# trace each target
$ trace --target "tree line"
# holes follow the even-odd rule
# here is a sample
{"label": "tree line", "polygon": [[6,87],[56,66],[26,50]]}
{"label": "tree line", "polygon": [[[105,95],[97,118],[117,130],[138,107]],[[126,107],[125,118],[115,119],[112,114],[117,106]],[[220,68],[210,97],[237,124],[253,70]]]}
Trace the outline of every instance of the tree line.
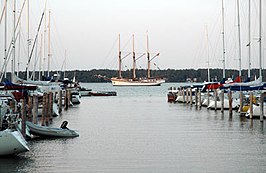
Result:
{"label": "tree line", "polygon": [[[194,80],[197,82],[202,82],[207,81],[208,75],[208,69],[167,69],[163,70],[151,70],[151,77],[164,77],[166,80],[166,82],[185,82],[189,79]],[[91,70],[77,70],[65,71],[65,76],[71,80],[75,77],[76,81],[86,83],[109,82],[108,79],[109,78],[118,76],[118,70],[102,69],[93,69]],[[223,72],[222,69],[210,69],[210,75],[211,81],[221,81]],[[226,79],[229,78],[235,79],[238,76],[239,72],[238,70],[230,69],[226,69]],[[136,69],[136,76],[144,78],[147,74],[147,71],[143,69]],[[251,69],[251,80],[259,77],[259,69]],[[127,70],[122,72],[122,78],[132,78],[132,70]],[[242,70],[242,81],[246,80],[248,74],[247,70]],[[53,71],[52,70],[51,74],[59,74],[63,80],[63,72]],[[24,72],[20,72],[19,77],[25,79],[26,73],[24,70]],[[266,70],[263,70],[263,77],[266,76]],[[10,78],[10,73],[7,73],[7,78]],[[38,72],[36,72],[35,76],[38,77]],[[97,77],[102,75],[102,78]],[[264,77],[263,81],[265,81],[265,77]],[[47,74],[47,72],[44,73]]]}

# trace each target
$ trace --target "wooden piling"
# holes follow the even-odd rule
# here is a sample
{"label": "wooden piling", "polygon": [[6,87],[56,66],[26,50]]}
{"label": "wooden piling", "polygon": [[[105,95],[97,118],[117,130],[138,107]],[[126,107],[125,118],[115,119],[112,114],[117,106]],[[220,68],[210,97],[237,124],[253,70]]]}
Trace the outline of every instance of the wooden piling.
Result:
{"label": "wooden piling", "polygon": [[199,107],[200,109],[202,105],[201,96],[201,91],[200,88],[198,93],[199,95]]}
{"label": "wooden piling", "polygon": [[68,107],[70,107],[70,102],[72,102],[72,94],[71,90],[68,90]]}
{"label": "wooden piling", "polygon": [[249,108],[250,112],[250,119],[254,118],[253,117],[253,92],[251,91],[249,95],[249,102],[250,100],[249,106],[250,104]]}
{"label": "wooden piling", "polygon": [[183,103],[185,103],[185,92],[183,87],[182,90]]}
{"label": "wooden piling", "polygon": [[221,95],[221,111],[223,114],[224,110],[224,90],[222,88]]}
{"label": "wooden piling", "polygon": [[214,101],[215,103],[214,108],[216,112],[217,110],[217,98],[218,96],[217,89],[214,89]]}
{"label": "wooden piling", "polygon": [[233,102],[232,97],[232,91],[230,91],[228,92],[229,106],[229,114],[232,115],[232,100]]}
{"label": "wooden piling", "polygon": [[195,92],[195,105],[197,109],[198,107],[198,89],[196,87]]}
{"label": "wooden piling", "polygon": [[66,90],[65,95],[65,109],[66,111],[69,107],[70,103],[70,90]]}
{"label": "wooden piling", "polygon": [[186,104],[188,104],[189,103],[188,98],[188,88],[186,88]]}
{"label": "wooden piling", "polygon": [[63,112],[62,111],[62,90],[60,90],[59,93],[58,101],[59,107],[59,113]]}
{"label": "wooden piling", "polygon": [[32,113],[33,103],[32,105],[33,99],[32,95],[31,97],[30,95],[28,98],[28,106],[27,113],[28,111],[27,116],[29,121],[32,122],[33,117]]}
{"label": "wooden piling", "polygon": [[190,88],[190,103],[191,107],[193,103],[192,94],[192,88]]}
{"label": "wooden piling", "polygon": [[42,105],[43,103],[42,114],[42,123],[41,123],[43,127],[45,124],[45,120],[47,115],[45,114],[47,114],[46,109],[47,111],[46,107],[47,105],[46,104],[46,100],[47,96],[46,98],[47,93],[44,93],[43,96],[43,101]]}
{"label": "wooden piling", "polygon": [[46,96],[46,113],[47,111],[45,122],[47,127],[49,124],[51,112],[50,109],[51,111],[50,104],[50,91]]}
{"label": "wooden piling", "polygon": [[239,98],[240,96],[240,106],[239,109],[241,114],[243,111],[243,92],[241,90],[239,94],[240,94]]}
{"label": "wooden piling", "polygon": [[49,103],[50,105],[49,110],[50,108],[49,113],[50,111],[49,117],[50,122],[52,120],[53,110],[53,105],[54,101],[53,92],[50,92],[49,99]]}
{"label": "wooden piling", "polygon": [[22,122],[21,132],[24,138],[26,137],[26,102],[25,98],[23,99],[21,99],[21,120],[22,118],[21,124]]}
{"label": "wooden piling", "polygon": [[33,118],[32,122],[35,124],[37,124],[38,109],[38,97],[39,96],[35,95],[33,97],[33,111],[32,112]]}
{"label": "wooden piling", "polygon": [[207,108],[209,106],[210,102],[210,93],[208,88],[207,90]]}
{"label": "wooden piling", "polygon": [[266,93],[262,93],[260,97],[260,121],[263,122],[264,114],[264,97],[266,97]]}

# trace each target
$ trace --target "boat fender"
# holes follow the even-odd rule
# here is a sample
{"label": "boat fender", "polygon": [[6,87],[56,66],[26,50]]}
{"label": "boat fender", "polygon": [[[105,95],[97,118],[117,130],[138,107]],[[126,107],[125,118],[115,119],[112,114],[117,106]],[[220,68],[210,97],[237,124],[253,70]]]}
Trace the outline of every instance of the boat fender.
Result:
{"label": "boat fender", "polygon": [[69,129],[67,128],[68,122],[67,121],[63,121],[63,122],[60,127],[60,128],[65,129]]}

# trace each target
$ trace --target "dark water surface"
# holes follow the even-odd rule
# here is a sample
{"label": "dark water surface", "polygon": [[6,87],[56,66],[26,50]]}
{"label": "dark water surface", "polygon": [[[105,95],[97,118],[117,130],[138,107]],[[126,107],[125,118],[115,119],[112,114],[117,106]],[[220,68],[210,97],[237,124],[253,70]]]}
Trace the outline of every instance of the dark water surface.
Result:
{"label": "dark water surface", "polygon": [[193,107],[182,104],[168,104],[166,96],[168,86],[178,86],[178,84],[165,84],[160,87],[113,87],[109,84],[84,84],[95,90],[110,90],[117,91],[118,97],[83,97],[80,105],[63,112],[62,116],[54,119],[52,126],[59,126],[63,120],[69,121],[69,128],[76,129],[81,136],[71,139],[34,140],[29,142],[30,151],[17,156],[0,158],[0,172],[103,172],[124,173],[129,172],[136,173],[144,173],[201,172],[266,172],[266,140],[265,136],[266,126],[265,122],[261,123],[257,120],[251,120],[241,117],[235,113],[229,118],[228,111],[224,113],[209,111],[204,108],[197,110]]}

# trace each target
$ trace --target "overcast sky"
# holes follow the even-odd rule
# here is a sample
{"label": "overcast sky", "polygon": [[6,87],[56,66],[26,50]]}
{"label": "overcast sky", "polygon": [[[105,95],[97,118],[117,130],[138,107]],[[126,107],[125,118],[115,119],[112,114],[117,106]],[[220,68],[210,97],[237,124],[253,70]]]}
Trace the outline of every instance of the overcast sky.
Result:
{"label": "overcast sky", "polygon": [[[138,56],[146,51],[146,35],[148,32],[149,38],[150,52],[155,54],[159,52],[160,56],[155,58],[153,62],[161,69],[207,68],[207,62],[209,58],[210,68],[222,68],[222,33],[221,10],[222,0],[47,0],[47,10],[51,9],[51,25],[52,69],[60,69],[63,63],[66,49],[67,61],[67,69],[100,69],[105,68],[116,69],[118,66],[117,60],[118,48],[118,34],[121,33],[121,39],[122,57],[132,50],[132,34],[135,34],[135,49]],[[225,8],[225,22],[226,68],[239,68],[238,62],[239,56],[238,49],[236,0],[224,0]],[[247,26],[248,28],[248,0],[240,0],[240,10],[242,67],[247,69],[248,57],[246,44],[248,43]],[[259,0],[252,0],[252,27],[251,31],[252,43],[252,67],[258,67],[258,6]],[[30,0],[30,38],[34,40],[43,9],[44,9],[45,0]],[[22,37],[22,45],[24,37],[24,48],[20,48],[26,50],[26,46],[25,42],[27,34],[26,23],[26,11],[24,8],[21,33]],[[131,68],[132,60],[130,56],[123,60],[123,69]],[[146,57],[141,57],[137,63],[137,68],[146,68]],[[4,25],[2,21],[0,28],[1,36],[1,50],[3,50],[3,42]],[[12,32],[11,12],[10,11],[9,30],[9,36]],[[25,51],[21,51],[20,56],[20,61],[27,57]],[[17,0],[18,9],[21,9],[22,0]],[[21,68],[25,67],[26,62],[21,62]],[[1,13],[3,6],[4,1],[1,1]],[[263,42],[264,40],[264,23],[263,28]],[[8,9],[11,9],[11,0]],[[1,51],[0,55],[3,56],[3,51]],[[153,65],[153,69],[158,68]],[[265,13],[263,16],[265,21]],[[44,24],[43,20],[42,29]]]}

